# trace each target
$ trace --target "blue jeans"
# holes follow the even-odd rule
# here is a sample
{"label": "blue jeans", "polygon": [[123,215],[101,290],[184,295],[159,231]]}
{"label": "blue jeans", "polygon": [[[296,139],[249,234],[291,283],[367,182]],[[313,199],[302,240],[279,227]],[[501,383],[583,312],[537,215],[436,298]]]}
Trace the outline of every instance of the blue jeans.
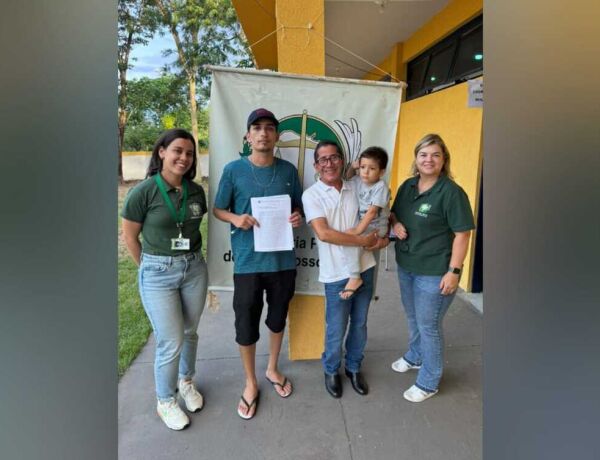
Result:
{"label": "blue jeans", "polygon": [[346,300],[340,298],[339,294],[344,288],[349,279],[324,284],[326,304],[326,322],[325,347],[322,356],[322,362],[325,373],[332,375],[337,373],[341,365],[342,353],[342,344],[347,330],[348,330],[345,342],[345,368],[351,372],[359,372],[367,339],[367,317],[373,289],[373,280],[374,268],[370,268],[361,274],[363,284],[351,298]]}
{"label": "blue jeans", "polygon": [[417,377],[416,386],[425,391],[432,392],[437,390],[443,371],[443,353],[444,347],[442,322],[445,315],[456,294],[442,295],[439,288],[442,276],[417,275],[398,267],[398,274],[401,298],[405,311],[408,324],[409,336],[409,346],[404,358],[411,365],[421,365]]}
{"label": "blue jeans", "polygon": [[206,264],[201,253],[189,253],[176,256],[159,256],[143,254],[139,270],[138,278],[140,294],[144,308],[154,331],[156,342],[154,370],[157,398],[162,401],[169,400],[175,396],[178,378],[190,378],[194,375],[198,337],[197,332],[198,323],[205,304],[208,280]]}

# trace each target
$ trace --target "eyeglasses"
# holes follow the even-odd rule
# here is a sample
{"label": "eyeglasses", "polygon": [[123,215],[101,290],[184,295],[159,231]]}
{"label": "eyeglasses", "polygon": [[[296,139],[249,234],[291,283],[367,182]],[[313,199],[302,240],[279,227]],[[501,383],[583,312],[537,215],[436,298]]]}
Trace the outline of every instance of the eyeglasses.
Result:
{"label": "eyeglasses", "polygon": [[317,161],[317,163],[321,166],[326,166],[328,163],[335,164],[339,163],[342,159],[341,155],[337,154],[336,154],[326,157],[320,157]]}

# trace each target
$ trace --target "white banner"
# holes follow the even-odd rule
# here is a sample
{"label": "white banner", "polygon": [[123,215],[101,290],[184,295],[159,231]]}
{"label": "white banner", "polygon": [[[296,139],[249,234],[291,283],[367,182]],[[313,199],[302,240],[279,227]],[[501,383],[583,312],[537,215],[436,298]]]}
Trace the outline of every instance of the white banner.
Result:
{"label": "white banner", "polygon": [[[341,147],[347,164],[356,159],[364,148],[375,145],[382,147],[389,153],[388,174],[392,164],[402,89],[404,84],[384,83],[323,77],[310,77],[265,71],[213,67],[210,106],[210,140],[209,201],[211,210],[223,167],[228,163],[251,152],[244,140],[247,117],[256,108],[263,107],[273,112],[280,122],[279,128],[280,138],[277,144],[275,155],[291,162],[298,168],[304,190],[315,182],[314,148],[321,139],[335,140]],[[233,267],[229,225],[216,219],[209,212],[207,255],[211,290],[231,290]],[[296,292],[300,294],[323,295],[322,285],[318,281],[319,258],[315,238],[309,224],[294,230],[297,266]]]}

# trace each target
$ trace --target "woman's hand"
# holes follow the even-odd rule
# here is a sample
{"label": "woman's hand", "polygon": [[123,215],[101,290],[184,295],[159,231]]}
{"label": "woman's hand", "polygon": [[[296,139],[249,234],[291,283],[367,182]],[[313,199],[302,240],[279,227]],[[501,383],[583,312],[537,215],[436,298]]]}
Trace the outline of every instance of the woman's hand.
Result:
{"label": "woman's hand", "polygon": [[447,272],[442,278],[439,286],[441,291],[441,295],[449,295],[453,293],[457,290],[458,286],[459,279],[459,275],[449,272]]}
{"label": "woman's hand", "polygon": [[142,228],[142,223],[135,222],[124,218],[122,220],[122,236],[128,251],[134,261],[136,265],[140,266],[141,250],[141,244],[139,238]]}
{"label": "woman's hand", "polygon": [[[464,232],[455,232],[455,237],[452,246],[452,253],[449,265],[451,267],[462,267],[467,251],[470,235],[470,231],[466,231]],[[448,272],[442,277],[440,284],[440,290],[443,295],[448,295],[454,293],[457,289],[460,275]]]}
{"label": "woman's hand", "polygon": [[397,222],[393,225],[393,229],[394,233],[398,238],[398,239],[403,240],[407,238],[408,236],[406,229],[402,223],[398,222]]}

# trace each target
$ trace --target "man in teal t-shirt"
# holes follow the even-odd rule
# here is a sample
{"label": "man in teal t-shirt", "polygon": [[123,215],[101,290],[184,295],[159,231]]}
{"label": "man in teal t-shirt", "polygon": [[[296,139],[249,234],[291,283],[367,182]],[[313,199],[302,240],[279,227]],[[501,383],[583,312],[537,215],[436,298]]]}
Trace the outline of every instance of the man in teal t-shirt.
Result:
{"label": "man in teal t-shirt", "polygon": [[294,228],[302,225],[301,204],[302,189],[296,168],[290,163],[273,155],[278,136],[277,128],[279,123],[271,111],[261,108],[253,111],[248,117],[246,138],[252,150],[250,155],[229,163],[224,168],[216,195],[213,212],[218,219],[231,224],[231,242],[234,261],[234,291],[233,306],[235,314],[236,341],[238,345],[246,376],[246,384],[238,406],[238,415],[247,420],[255,415],[258,402],[258,387],[255,369],[256,342],[259,338],[259,326],[263,303],[263,292],[267,294],[268,310],[266,324],[270,330],[270,355],[266,373],[266,377],[280,397],[287,398],[292,392],[291,382],[278,371],[277,364],[284,332],[289,303],[295,291],[296,262],[295,251],[255,252],[253,227],[261,224],[251,215],[250,198],[287,194],[291,197],[292,208],[289,220]]}

